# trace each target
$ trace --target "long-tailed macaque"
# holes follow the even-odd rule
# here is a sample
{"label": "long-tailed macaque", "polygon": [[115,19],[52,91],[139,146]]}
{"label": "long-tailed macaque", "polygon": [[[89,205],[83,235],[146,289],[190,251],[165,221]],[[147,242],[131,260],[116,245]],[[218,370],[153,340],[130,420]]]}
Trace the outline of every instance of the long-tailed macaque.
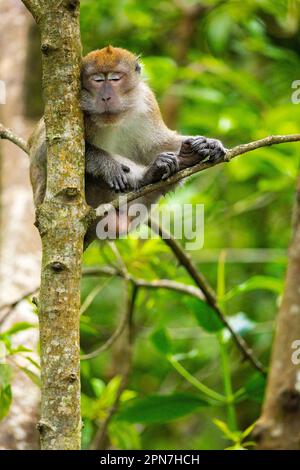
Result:
{"label": "long-tailed macaque", "polygon": [[[81,102],[85,123],[86,157],[86,200],[93,208],[116,198],[116,193],[133,190],[168,177],[181,169],[192,166],[203,160],[223,158],[226,151],[220,141],[201,136],[193,137],[185,137],[169,129],[164,123],[155,96],[141,76],[141,66],[137,57],[127,50],[110,46],[90,53],[83,58],[82,72],[81,76],[82,84]],[[30,172],[36,206],[42,203],[45,195],[47,174],[47,165],[44,122],[41,120],[31,139],[30,159],[31,161]],[[165,191],[149,193],[139,201],[148,207],[171,188],[167,183]],[[183,141],[192,149],[185,154],[178,155]],[[89,233],[89,240],[95,238],[95,225]]]}

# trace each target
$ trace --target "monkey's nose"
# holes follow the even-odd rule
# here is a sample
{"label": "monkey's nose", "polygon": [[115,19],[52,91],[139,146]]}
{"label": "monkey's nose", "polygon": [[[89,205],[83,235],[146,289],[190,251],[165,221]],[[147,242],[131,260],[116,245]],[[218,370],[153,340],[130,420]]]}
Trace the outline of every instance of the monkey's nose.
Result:
{"label": "monkey's nose", "polygon": [[105,102],[109,102],[107,101],[111,100],[111,97],[109,96],[107,97],[102,97],[102,101]]}

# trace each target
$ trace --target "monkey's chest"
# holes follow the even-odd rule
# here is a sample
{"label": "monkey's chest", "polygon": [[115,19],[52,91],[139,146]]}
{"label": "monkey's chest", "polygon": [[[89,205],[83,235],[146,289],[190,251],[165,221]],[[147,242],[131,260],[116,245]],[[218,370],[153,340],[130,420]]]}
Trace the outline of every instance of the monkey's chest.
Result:
{"label": "monkey's chest", "polygon": [[[154,159],[151,150],[151,145],[147,144],[146,139],[146,135],[143,136],[143,131],[138,125],[133,128],[131,127],[116,127],[110,130],[104,130],[104,132],[100,132],[97,136],[96,146],[104,150],[114,157],[117,156],[123,157],[137,164],[146,166]],[[140,145],[142,141],[143,145]]]}

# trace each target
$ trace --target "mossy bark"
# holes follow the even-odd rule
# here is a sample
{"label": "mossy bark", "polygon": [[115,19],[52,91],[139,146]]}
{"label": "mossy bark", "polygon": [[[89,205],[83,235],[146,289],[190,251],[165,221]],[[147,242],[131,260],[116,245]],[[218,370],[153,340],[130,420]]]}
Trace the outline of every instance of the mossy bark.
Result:
{"label": "mossy bark", "polygon": [[80,82],[81,48],[79,22],[79,0],[69,0],[58,2],[51,0],[24,0],[25,5],[29,8],[39,25],[41,37],[42,64],[48,163],[47,174],[47,189],[44,203],[37,209],[37,224],[42,240],[43,249],[41,283],[39,306],[42,392],[41,417],[38,427],[40,432],[42,449],[63,450],[80,449],[81,426],[80,407],[79,317],[80,297],[81,263],[86,222],[88,211],[84,196],[84,146],[83,121],[79,103]]}
{"label": "mossy bark", "polygon": [[300,375],[299,352],[300,328],[300,176],[297,185],[294,219],[294,227],[293,236],[289,250],[287,271],[282,302],[279,311],[268,380],[266,395],[261,416],[256,425],[253,434],[260,450],[300,450]]}

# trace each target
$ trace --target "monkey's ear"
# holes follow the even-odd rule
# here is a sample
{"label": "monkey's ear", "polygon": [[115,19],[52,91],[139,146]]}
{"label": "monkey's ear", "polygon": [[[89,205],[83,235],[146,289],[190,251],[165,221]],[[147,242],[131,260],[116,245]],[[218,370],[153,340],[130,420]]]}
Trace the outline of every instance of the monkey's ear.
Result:
{"label": "monkey's ear", "polygon": [[139,73],[141,72],[141,65],[139,61],[141,57],[141,54],[137,56],[136,59],[135,71]]}

